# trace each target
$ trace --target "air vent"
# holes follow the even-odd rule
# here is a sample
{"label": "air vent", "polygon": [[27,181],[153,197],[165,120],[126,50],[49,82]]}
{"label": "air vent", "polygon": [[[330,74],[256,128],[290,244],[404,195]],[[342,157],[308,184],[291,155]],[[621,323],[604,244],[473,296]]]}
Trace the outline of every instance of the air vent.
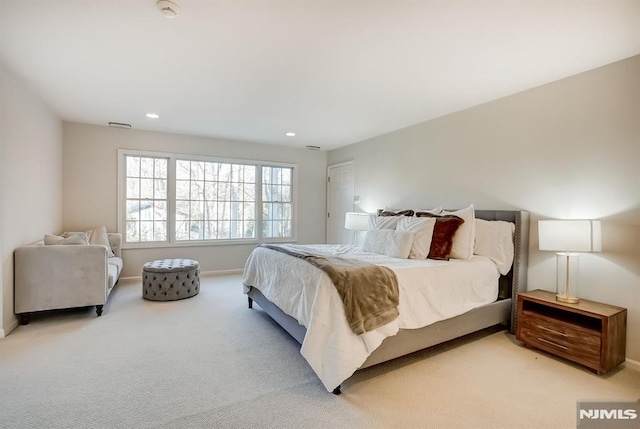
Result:
{"label": "air vent", "polygon": [[308,148],[306,149],[313,150],[320,150],[320,146],[308,145],[304,147]]}
{"label": "air vent", "polygon": [[120,128],[130,129],[132,127],[130,124],[124,123],[114,122],[110,122],[107,124],[111,127]]}

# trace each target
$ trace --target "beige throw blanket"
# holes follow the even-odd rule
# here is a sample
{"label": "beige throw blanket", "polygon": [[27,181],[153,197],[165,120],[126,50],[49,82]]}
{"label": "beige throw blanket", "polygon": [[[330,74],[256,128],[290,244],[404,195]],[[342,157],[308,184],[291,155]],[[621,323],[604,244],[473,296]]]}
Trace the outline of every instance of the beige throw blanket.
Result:
{"label": "beige throw blanket", "polygon": [[269,244],[260,244],[259,246],[274,250],[305,260],[323,271],[328,275],[335,286],[343,302],[346,317],[349,325],[355,334],[361,334],[387,324],[398,317],[399,293],[397,277],[391,269],[356,260],[310,253],[308,249],[302,246],[286,244],[279,245]]}

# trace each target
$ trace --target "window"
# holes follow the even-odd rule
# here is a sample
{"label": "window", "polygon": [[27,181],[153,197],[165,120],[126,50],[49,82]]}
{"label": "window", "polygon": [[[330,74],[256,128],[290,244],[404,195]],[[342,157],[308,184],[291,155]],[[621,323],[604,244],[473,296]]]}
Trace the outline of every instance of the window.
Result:
{"label": "window", "polygon": [[124,235],[125,246],[136,247],[189,244],[216,244],[228,242],[254,242],[264,239],[271,241],[295,240],[295,165],[268,163],[244,160],[227,160],[208,157],[152,153],[121,150],[119,154],[120,162],[120,177],[125,181],[119,188],[120,215],[119,228]]}
{"label": "window", "polygon": [[263,237],[290,237],[292,224],[292,205],[291,190],[292,168],[288,167],[270,167],[266,166],[262,168],[262,177]]}
{"label": "window", "polygon": [[154,242],[167,240],[167,170],[168,158],[133,156],[127,155],[126,160],[126,201],[125,206],[126,232],[123,234],[126,242]]}
{"label": "window", "polygon": [[198,240],[255,238],[255,212],[256,166],[231,163],[180,160],[176,160],[176,205],[175,218],[176,240]]}

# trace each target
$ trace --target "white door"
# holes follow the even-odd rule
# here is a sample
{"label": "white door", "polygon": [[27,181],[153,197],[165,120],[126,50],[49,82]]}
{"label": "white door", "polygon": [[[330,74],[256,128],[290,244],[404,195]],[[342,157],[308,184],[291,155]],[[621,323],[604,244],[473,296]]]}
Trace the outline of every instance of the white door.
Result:
{"label": "white door", "polygon": [[345,213],[353,210],[354,190],[354,167],[353,162],[347,162],[328,167],[327,202],[327,243],[332,244],[351,244],[353,241],[353,231],[344,229]]}

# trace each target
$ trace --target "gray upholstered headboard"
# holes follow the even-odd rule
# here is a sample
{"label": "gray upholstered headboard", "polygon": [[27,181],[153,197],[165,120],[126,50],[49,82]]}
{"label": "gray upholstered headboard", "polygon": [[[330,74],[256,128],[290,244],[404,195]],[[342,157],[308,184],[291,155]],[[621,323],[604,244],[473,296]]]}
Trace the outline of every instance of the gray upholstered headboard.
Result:
{"label": "gray upholstered headboard", "polygon": [[510,329],[511,333],[515,333],[517,325],[517,297],[519,292],[527,291],[528,248],[529,250],[529,212],[525,211],[493,210],[475,210],[475,214],[476,218],[488,220],[499,220],[511,222],[515,223],[514,240],[514,261],[510,272],[500,278],[501,286],[506,282],[510,287],[511,306]]}
{"label": "gray upholstered headboard", "polygon": [[[519,292],[527,291],[528,248],[529,250],[529,212],[525,211],[509,210],[475,210],[475,217],[481,219],[492,221],[499,220],[515,223],[514,240],[514,261],[510,272],[500,278],[500,286],[499,299],[505,299],[512,298],[511,304],[510,331],[515,334],[517,323],[517,297]],[[378,213],[382,212],[381,208]]]}

